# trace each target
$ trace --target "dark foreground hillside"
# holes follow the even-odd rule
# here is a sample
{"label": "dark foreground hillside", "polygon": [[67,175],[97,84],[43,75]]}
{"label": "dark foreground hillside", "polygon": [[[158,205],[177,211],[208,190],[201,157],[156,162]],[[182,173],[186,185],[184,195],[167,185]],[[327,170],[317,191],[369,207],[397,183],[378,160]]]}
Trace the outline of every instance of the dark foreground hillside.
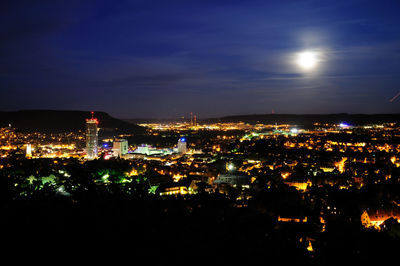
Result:
{"label": "dark foreground hillside", "polygon": [[[130,165],[123,161],[107,162],[110,175],[110,182],[104,183],[100,177],[104,174],[104,162],[94,161],[83,164],[71,160],[63,169],[71,173],[68,178],[60,174],[52,160],[22,161],[6,161],[8,168],[0,169],[0,224],[3,259],[11,257],[14,262],[25,259],[31,262],[88,262],[92,264],[109,260],[115,265],[122,260],[133,265],[317,265],[337,265],[342,263],[360,265],[376,259],[383,263],[397,257],[397,251],[400,246],[400,239],[385,232],[363,230],[359,221],[328,220],[324,232],[317,232],[312,224],[278,223],[273,210],[276,206],[295,204],[296,197],[281,197],[287,193],[297,193],[281,185],[274,185],[270,189],[252,193],[253,197],[245,207],[238,207],[237,202],[228,195],[201,192],[193,196],[163,197],[148,193],[149,185],[145,175],[136,177],[129,182],[121,182],[121,173]],[[30,174],[38,172],[45,176],[52,172],[56,176],[53,181],[29,178]],[[307,250],[308,241],[313,241],[313,251]]]}

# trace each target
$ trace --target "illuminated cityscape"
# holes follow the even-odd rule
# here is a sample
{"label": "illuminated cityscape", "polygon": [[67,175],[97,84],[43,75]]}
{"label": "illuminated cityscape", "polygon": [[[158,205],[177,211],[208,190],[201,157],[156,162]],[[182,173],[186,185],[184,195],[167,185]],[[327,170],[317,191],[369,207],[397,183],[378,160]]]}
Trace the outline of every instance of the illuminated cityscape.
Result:
{"label": "illuminated cityscape", "polygon": [[[179,122],[140,124],[147,129],[140,138],[134,134],[118,134],[111,136],[99,126],[103,122],[92,117],[86,121],[86,131],[54,134],[36,133],[23,133],[12,127],[1,128],[1,160],[0,171],[11,178],[13,186],[22,188],[15,197],[29,200],[36,192],[28,192],[32,187],[37,191],[51,191],[75,202],[86,185],[75,180],[80,174],[76,169],[90,169],[86,180],[105,193],[115,193],[109,189],[115,189],[129,197],[144,197],[162,202],[174,199],[177,205],[182,199],[190,215],[200,198],[209,197],[227,201],[225,208],[244,211],[259,215],[268,220],[268,226],[263,229],[272,234],[289,230],[298,230],[290,236],[295,243],[297,252],[302,252],[301,259],[309,262],[324,261],[331,251],[324,248],[324,239],[334,230],[344,230],[344,225],[358,228],[357,234],[387,234],[397,236],[400,222],[400,197],[396,192],[400,182],[400,128],[398,122],[362,125],[350,125],[341,121],[335,124],[316,123],[307,128],[300,125],[236,122],[201,123]],[[18,165],[24,169],[21,173],[14,172]],[[273,241],[289,241],[285,238]],[[143,143],[137,139],[148,140]]]}
{"label": "illuminated cityscape", "polygon": [[6,1],[1,7],[0,84],[0,198],[2,254],[4,263],[17,264],[25,260],[30,264],[88,263],[170,265],[360,265],[397,263],[400,244],[400,21],[398,0],[376,1],[357,0],[215,1],[141,1]]}

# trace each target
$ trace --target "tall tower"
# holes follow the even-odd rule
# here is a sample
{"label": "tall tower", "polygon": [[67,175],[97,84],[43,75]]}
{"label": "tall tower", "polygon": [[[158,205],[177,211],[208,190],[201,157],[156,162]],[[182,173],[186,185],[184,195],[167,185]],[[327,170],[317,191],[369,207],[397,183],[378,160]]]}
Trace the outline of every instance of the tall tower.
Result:
{"label": "tall tower", "polygon": [[98,149],[98,130],[97,126],[98,124],[98,120],[93,116],[94,114],[95,113],[91,112],[92,116],[90,119],[86,119],[86,147],[87,159],[91,160],[96,158],[97,157]]}

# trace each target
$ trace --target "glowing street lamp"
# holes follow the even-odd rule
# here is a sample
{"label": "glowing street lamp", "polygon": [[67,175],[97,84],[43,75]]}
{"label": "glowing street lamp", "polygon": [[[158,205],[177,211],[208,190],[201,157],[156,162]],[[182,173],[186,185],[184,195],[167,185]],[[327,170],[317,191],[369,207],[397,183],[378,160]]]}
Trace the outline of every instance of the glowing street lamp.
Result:
{"label": "glowing street lamp", "polygon": [[235,167],[233,163],[228,163],[227,165],[227,169],[228,171],[232,171],[236,168]]}

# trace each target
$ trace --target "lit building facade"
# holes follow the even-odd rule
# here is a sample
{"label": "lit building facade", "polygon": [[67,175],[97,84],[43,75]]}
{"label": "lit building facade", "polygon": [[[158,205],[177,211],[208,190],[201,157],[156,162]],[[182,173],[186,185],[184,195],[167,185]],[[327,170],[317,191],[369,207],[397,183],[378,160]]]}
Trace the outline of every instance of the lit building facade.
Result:
{"label": "lit building facade", "polygon": [[185,154],[187,151],[187,146],[186,139],[184,138],[180,138],[178,141],[178,143],[177,147],[178,153],[183,154]]}
{"label": "lit building facade", "polygon": [[396,209],[369,209],[364,211],[361,216],[361,221],[363,226],[367,228],[369,227],[373,227],[379,229],[380,229],[380,227],[384,222],[390,218],[393,218],[400,222],[400,211],[397,207]]}
{"label": "lit building facade", "polygon": [[27,158],[31,158],[32,156],[32,145],[31,144],[27,144],[26,149],[26,156]]}
{"label": "lit building facade", "polygon": [[160,156],[169,155],[173,153],[174,152],[170,149],[160,149],[154,148],[149,145],[145,144],[143,144],[135,149],[132,153],[135,154],[152,155],[162,155]]}
{"label": "lit building facade", "polygon": [[96,158],[98,153],[98,121],[97,119],[93,117],[93,111],[92,114],[92,118],[90,119],[86,119],[86,153],[87,159],[91,160]]}
{"label": "lit building facade", "polygon": [[120,157],[128,153],[128,141],[125,139],[116,139],[113,143],[113,153],[115,157]]}

